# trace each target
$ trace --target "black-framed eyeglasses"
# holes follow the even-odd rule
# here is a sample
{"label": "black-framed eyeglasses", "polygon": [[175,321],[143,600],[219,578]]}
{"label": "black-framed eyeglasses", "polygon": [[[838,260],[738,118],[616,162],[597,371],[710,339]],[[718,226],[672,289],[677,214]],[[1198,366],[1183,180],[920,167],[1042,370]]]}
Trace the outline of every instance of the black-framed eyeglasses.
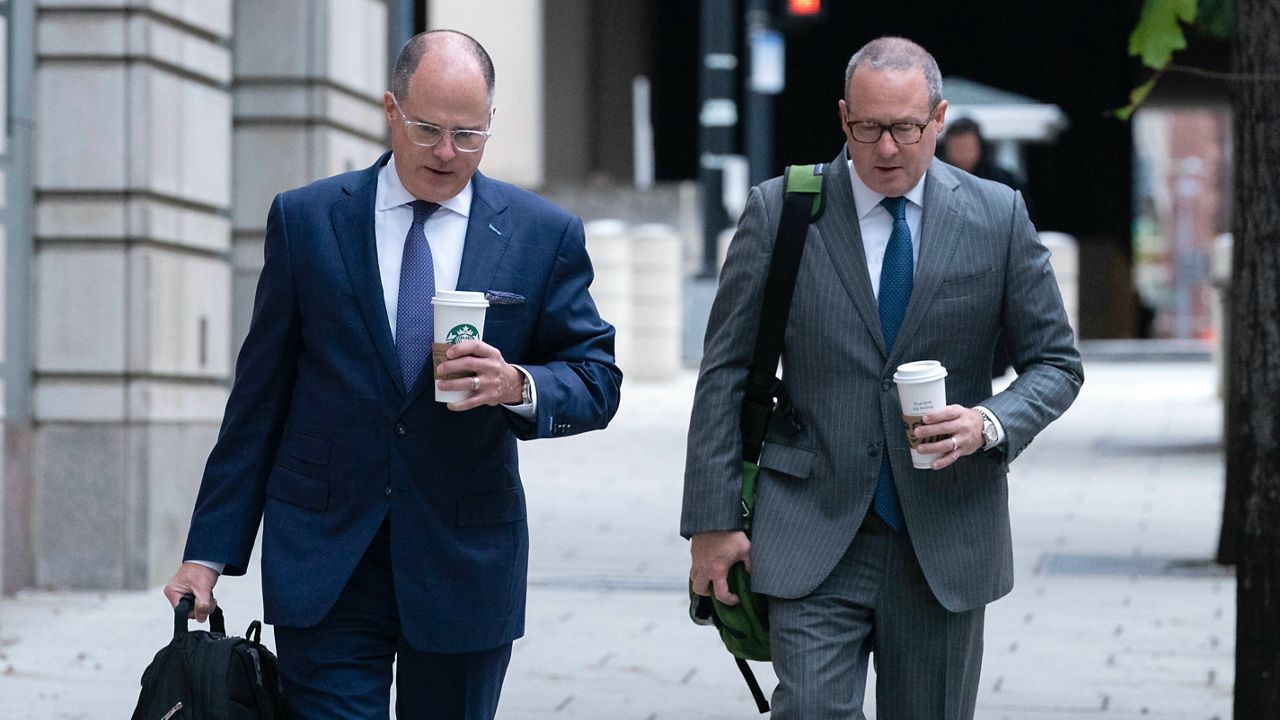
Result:
{"label": "black-framed eyeglasses", "polygon": [[409,120],[399,105],[397,98],[392,94],[393,103],[400,114],[405,125],[407,137],[412,143],[424,147],[436,146],[446,134],[450,135],[452,145],[457,151],[467,153],[479,152],[493,132],[470,129],[449,129],[430,123]]}
{"label": "black-framed eyeglasses", "polygon": [[868,121],[851,121],[846,117],[845,121],[852,137],[857,142],[867,144],[878,143],[884,132],[888,131],[895,142],[900,145],[918,144],[922,139],[924,130],[934,119],[933,115],[937,108],[936,104],[929,112],[929,119],[922,123],[916,123],[902,122],[890,124],[884,124]]}

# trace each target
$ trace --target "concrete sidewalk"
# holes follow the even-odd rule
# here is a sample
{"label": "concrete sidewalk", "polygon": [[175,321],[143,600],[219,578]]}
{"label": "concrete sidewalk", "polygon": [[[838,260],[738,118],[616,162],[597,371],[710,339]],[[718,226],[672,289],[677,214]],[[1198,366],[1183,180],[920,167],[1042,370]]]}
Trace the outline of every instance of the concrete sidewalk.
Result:
{"label": "concrete sidewalk", "polygon": [[[1083,717],[1221,720],[1231,716],[1235,578],[1201,562],[1214,552],[1222,493],[1221,418],[1214,367],[1207,363],[1093,363],[1077,404],[1016,461],[1010,478],[1017,584],[1012,594],[989,607],[978,717],[987,720],[1076,720]],[[532,537],[527,637],[517,642],[499,715],[504,718],[707,718],[748,718],[757,714],[736,669],[710,629],[692,626],[686,615],[687,543],[677,536],[684,443],[694,376],[689,372],[670,384],[627,383],[620,415],[608,431],[521,446]],[[157,590],[144,593],[27,592],[0,601],[0,719],[127,718],[142,670],[171,631],[167,608]],[[262,614],[255,577],[224,580],[217,591],[234,633]],[[768,666],[756,666],[764,686],[774,686]]]}

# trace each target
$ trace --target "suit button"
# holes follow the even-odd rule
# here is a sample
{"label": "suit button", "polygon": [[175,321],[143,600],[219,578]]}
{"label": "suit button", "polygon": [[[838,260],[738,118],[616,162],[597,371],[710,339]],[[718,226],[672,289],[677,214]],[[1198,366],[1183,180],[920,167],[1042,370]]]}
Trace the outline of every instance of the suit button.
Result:
{"label": "suit button", "polygon": [[391,486],[388,485],[385,489],[385,496],[389,499],[392,495],[392,490]]}
{"label": "suit button", "polygon": [[882,383],[882,391],[887,392],[891,390],[893,386],[893,380],[884,380]]}
{"label": "suit button", "polygon": [[874,457],[878,455],[880,451],[879,444],[877,443],[873,443],[868,445],[867,449],[867,453],[869,457]]}
{"label": "suit button", "polygon": [[[394,430],[395,434],[402,436],[407,434],[407,429],[404,423],[396,423]],[[388,495],[390,491],[388,488]]]}

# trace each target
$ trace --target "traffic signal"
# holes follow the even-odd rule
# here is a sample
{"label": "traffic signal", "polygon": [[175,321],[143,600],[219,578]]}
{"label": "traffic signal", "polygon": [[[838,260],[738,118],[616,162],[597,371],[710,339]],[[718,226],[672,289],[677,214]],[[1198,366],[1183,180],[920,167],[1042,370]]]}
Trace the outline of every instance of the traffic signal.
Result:
{"label": "traffic signal", "polygon": [[781,0],[778,16],[781,26],[786,30],[796,31],[805,29],[825,20],[825,11],[823,0]]}
{"label": "traffic signal", "polygon": [[822,14],[822,0],[785,0],[785,13],[787,17],[801,19],[815,19]]}

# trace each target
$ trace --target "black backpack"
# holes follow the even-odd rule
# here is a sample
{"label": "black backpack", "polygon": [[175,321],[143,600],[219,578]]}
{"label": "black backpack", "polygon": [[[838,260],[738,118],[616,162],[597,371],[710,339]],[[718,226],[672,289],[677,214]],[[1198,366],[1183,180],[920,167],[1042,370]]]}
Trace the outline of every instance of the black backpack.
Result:
{"label": "black backpack", "polygon": [[216,607],[210,617],[210,631],[189,631],[187,617],[194,604],[194,596],[182,597],[175,609],[173,640],[158,652],[143,674],[139,699],[131,720],[285,720],[286,715],[276,657],[260,642],[262,624],[256,620],[249,625],[244,637],[227,637],[222,609]]}

